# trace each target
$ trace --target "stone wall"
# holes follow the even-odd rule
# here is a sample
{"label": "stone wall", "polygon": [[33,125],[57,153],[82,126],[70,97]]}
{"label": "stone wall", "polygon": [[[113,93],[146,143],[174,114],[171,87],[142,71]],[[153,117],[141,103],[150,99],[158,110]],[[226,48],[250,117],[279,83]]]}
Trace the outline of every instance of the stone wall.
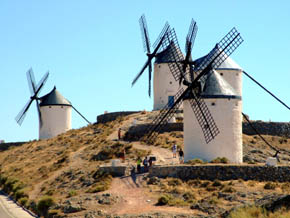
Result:
{"label": "stone wall", "polygon": [[181,165],[183,166],[154,166],[149,169],[149,176],[154,176],[162,178],[170,177],[179,178],[183,180],[195,179],[208,180],[216,180],[214,179],[223,180],[232,180],[239,179],[248,180],[269,181],[290,182],[290,166],[279,166],[275,167],[251,165],[209,165],[187,166]]}
{"label": "stone wall", "polygon": [[12,142],[10,143],[1,143],[0,146],[0,151],[4,151],[9,149],[10,147],[14,147],[23,145],[23,144],[27,142]]}
{"label": "stone wall", "polygon": [[109,122],[114,120],[118,117],[121,116],[125,116],[130,115],[135,113],[139,113],[141,111],[124,111],[122,112],[116,112],[108,113],[97,116],[97,123],[104,123]]}
{"label": "stone wall", "polygon": [[[289,138],[290,136],[290,123],[276,122],[270,122],[252,121],[252,125],[257,129],[259,133],[263,135],[284,136]],[[125,137],[126,140],[137,140],[145,134],[148,132],[146,131],[150,126],[150,124],[138,124],[140,125],[133,126],[126,132]],[[168,123],[161,133],[167,131],[165,132],[178,131],[183,131],[183,123]],[[248,123],[243,123],[242,130],[244,134],[249,135],[256,135],[256,133]]]}
{"label": "stone wall", "polygon": [[[255,129],[257,129],[260,134],[268,135],[281,136],[290,137],[290,122],[270,122],[256,121],[252,121],[252,125],[253,125]],[[255,135],[256,133],[251,126],[247,123],[243,123],[243,133],[249,135]]]}
{"label": "stone wall", "polygon": [[[148,133],[148,129],[153,125],[150,124],[139,124],[135,126],[131,126],[124,136],[124,139],[130,141],[138,140],[143,136]],[[165,128],[161,128],[161,129],[159,132],[159,133],[175,131],[183,131],[183,123],[168,123]]]}

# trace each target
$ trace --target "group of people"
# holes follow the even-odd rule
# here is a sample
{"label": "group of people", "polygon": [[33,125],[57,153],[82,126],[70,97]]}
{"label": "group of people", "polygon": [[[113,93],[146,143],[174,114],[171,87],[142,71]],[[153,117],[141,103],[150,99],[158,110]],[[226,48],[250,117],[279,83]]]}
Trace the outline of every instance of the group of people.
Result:
{"label": "group of people", "polygon": [[143,162],[143,172],[148,172],[150,166],[151,167],[153,164],[153,159],[151,158],[148,159],[147,155],[142,162],[142,160],[139,156],[137,159],[137,173],[141,173],[142,171],[141,163],[142,164]]}
{"label": "group of people", "polygon": [[[182,149],[180,148],[179,147],[178,153],[179,157],[179,161],[181,164],[184,163],[184,153]],[[176,158],[177,149],[177,145],[175,144],[172,146],[173,158]]]}

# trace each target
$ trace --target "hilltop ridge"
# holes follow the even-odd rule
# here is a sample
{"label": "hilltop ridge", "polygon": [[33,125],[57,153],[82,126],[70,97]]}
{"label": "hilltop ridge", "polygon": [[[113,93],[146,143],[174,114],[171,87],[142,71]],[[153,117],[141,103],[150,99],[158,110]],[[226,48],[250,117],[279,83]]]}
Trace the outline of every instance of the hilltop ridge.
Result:
{"label": "hilltop ridge", "polygon": [[[136,183],[132,183],[131,178],[114,178],[99,171],[101,165],[111,165],[111,160],[120,158],[124,148],[126,152],[126,160],[125,164],[129,167],[135,165],[135,160],[138,156],[143,157],[151,154],[157,157],[157,164],[178,164],[178,159],[172,159],[170,148],[174,142],[179,146],[183,146],[183,133],[179,131],[165,132],[160,135],[154,145],[147,145],[141,141],[117,141],[117,129],[122,127],[122,135],[126,135],[127,131],[133,126],[146,124],[156,116],[157,112],[147,112],[143,111],[122,116],[118,115],[111,122],[98,123],[67,132],[51,139],[30,141],[19,146],[11,147],[7,150],[0,152],[0,162],[1,166],[0,181],[4,190],[12,195],[22,204],[38,213],[53,213],[67,217],[92,217],[105,216],[105,214],[129,214],[148,213],[154,211],[162,213],[193,213],[192,209],[185,205],[173,206],[168,205],[160,206],[155,205],[163,191],[155,185],[151,187],[148,183],[150,179],[144,174],[137,176]],[[243,135],[244,153],[244,161],[250,163],[264,163],[267,157],[274,154],[257,136]],[[266,135],[266,139],[277,147],[289,150],[290,138]],[[49,211],[43,211],[37,207],[44,196],[52,198],[54,204]],[[289,164],[290,157],[286,155],[280,155],[282,164]],[[186,184],[180,183],[184,190],[189,188]],[[282,188],[278,188],[277,193],[283,193]],[[161,185],[167,180],[158,180]],[[199,197],[206,196],[206,191]],[[206,215],[201,210],[200,214]],[[224,210],[231,208],[227,206]],[[262,191],[259,196],[263,196]],[[262,183],[258,186],[263,187]]]}

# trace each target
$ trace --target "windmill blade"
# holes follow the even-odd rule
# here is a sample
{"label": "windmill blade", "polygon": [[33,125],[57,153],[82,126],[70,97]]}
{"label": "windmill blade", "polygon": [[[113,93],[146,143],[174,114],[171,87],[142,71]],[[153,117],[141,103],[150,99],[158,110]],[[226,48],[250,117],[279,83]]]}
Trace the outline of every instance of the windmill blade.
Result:
{"label": "windmill blade", "polygon": [[162,47],[161,48],[161,46],[163,42],[166,38],[167,37],[165,37],[170,30],[170,27],[168,22],[166,22],[165,25],[162,30],[157,39],[154,43],[153,46],[154,50],[152,54],[152,55],[156,55],[157,52],[161,52],[161,49],[163,48],[164,50],[164,47]]}
{"label": "windmill blade", "polygon": [[131,86],[133,86],[137,81],[143,73],[148,65],[151,65],[151,61],[153,57],[149,57],[145,64],[144,65],[141,70],[136,76],[132,82]]}
{"label": "windmill blade", "polygon": [[15,119],[18,124],[21,125],[24,119],[29,108],[31,104],[34,99],[30,99],[26,104],[23,109],[19,112]]}
{"label": "windmill blade", "polygon": [[149,69],[148,67],[149,73],[149,88],[148,89],[149,97],[151,97],[151,85],[152,71],[152,65],[150,61],[149,65]]}
{"label": "windmill blade", "polygon": [[91,124],[92,123],[88,121],[77,109],[73,106],[72,107],[83,119],[87,122],[89,123],[87,124]]}
{"label": "windmill blade", "polygon": [[42,118],[39,104],[39,100],[37,98],[36,101],[36,105],[38,113],[39,119],[39,123],[41,128],[43,123],[42,121]]}
{"label": "windmill blade", "polygon": [[205,139],[206,143],[208,143],[212,140],[219,134],[219,130],[207,106],[203,99],[198,96],[193,92],[191,93],[193,98],[188,99],[196,118],[203,132]]}
{"label": "windmill blade", "polygon": [[185,92],[183,88],[181,88],[176,94],[174,97],[174,103],[172,106],[168,105],[167,105],[161,110],[160,111],[159,115],[153,120],[146,132],[148,132],[148,133],[144,138],[144,139],[147,143],[152,144],[161,131],[166,127],[166,125],[177,111],[182,102],[182,100],[185,95],[188,91],[188,89],[187,88]]}
{"label": "windmill blade", "polygon": [[42,78],[37,85],[36,90],[36,94],[38,94],[43,87],[47,80],[49,75],[49,72],[47,72]]}
{"label": "windmill blade", "polygon": [[184,57],[182,53],[181,52],[178,41],[177,36],[174,29],[169,30],[166,35],[166,40],[164,40],[161,46],[162,46],[162,50],[167,49],[169,49],[167,53],[166,54],[166,59],[171,60],[169,63],[169,67],[172,74],[175,80],[176,81],[180,80],[182,70],[182,66],[183,67],[181,62],[184,60]]}
{"label": "windmill blade", "polygon": [[146,18],[145,20],[145,16],[144,14],[140,17],[139,21],[141,32],[144,50],[145,52],[150,53],[150,48],[151,46],[149,36],[147,25]]}
{"label": "windmill blade", "polygon": [[30,68],[27,72],[27,74],[26,72],[29,87],[31,95],[35,95],[36,89],[36,84],[34,74],[32,68]]}
{"label": "windmill blade", "polygon": [[192,50],[196,36],[196,35],[198,28],[196,23],[192,18],[188,33],[186,38],[185,51]]}
{"label": "windmill blade", "polygon": [[[241,37],[239,32],[234,28],[232,28],[232,29],[215,47],[200,64],[196,65],[194,70],[195,72],[196,73],[200,71],[205,72],[218,67],[230,56],[243,41],[242,37]],[[199,77],[199,78],[203,75],[197,77]]]}

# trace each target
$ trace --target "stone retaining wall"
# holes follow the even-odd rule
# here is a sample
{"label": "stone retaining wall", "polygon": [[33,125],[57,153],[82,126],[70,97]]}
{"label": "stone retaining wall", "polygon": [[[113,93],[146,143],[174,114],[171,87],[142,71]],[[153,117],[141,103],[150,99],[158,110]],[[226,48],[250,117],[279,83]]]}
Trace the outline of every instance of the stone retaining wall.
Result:
{"label": "stone retaining wall", "polygon": [[109,122],[114,120],[118,117],[121,116],[125,116],[130,115],[135,113],[139,113],[141,111],[124,111],[122,112],[116,112],[108,113],[97,116],[97,123],[104,123]]}
{"label": "stone retaining wall", "polygon": [[14,147],[19,146],[20,146],[24,144],[25,143],[27,142],[12,142],[10,143],[1,143],[0,146],[0,151],[3,151],[7,150],[11,147],[16,146]]}
{"label": "stone retaining wall", "polygon": [[235,165],[209,165],[187,166],[181,165],[179,166],[154,166],[149,169],[149,176],[155,176],[160,178],[164,178],[169,177],[179,178],[183,180],[195,179],[208,180],[216,180],[214,179],[223,180],[232,180],[239,179],[248,180],[269,181],[290,182],[290,166],[283,166],[271,167],[267,166]]}
{"label": "stone retaining wall", "polygon": [[[290,137],[290,122],[268,122],[256,121],[252,121],[252,124],[257,131],[261,134],[266,135],[270,135],[279,136]],[[249,135],[255,135],[256,133],[251,126],[247,123],[243,123],[243,133]]]}

